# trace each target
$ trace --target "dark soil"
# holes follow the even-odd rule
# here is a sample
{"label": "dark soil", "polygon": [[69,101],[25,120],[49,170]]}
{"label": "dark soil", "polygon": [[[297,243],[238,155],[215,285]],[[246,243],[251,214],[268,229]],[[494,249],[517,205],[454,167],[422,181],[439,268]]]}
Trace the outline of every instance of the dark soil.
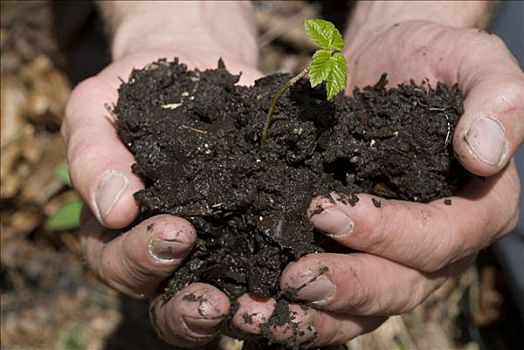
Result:
{"label": "dark soil", "polygon": [[[189,219],[197,230],[199,242],[184,266],[175,273],[166,291],[166,299],[188,284],[197,281],[213,284],[233,299],[246,292],[279,297],[278,282],[282,270],[290,262],[308,253],[345,250],[312,229],[305,212],[315,195],[327,196],[333,191],[341,193],[340,200],[354,204],[359,198],[353,194],[360,192],[372,193],[382,197],[424,202],[453,195],[460,185],[464,172],[453,155],[451,141],[454,127],[463,111],[463,96],[457,87],[405,84],[388,90],[385,74],[374,86],[354,91],[352,99],[339,95],[331,102],[326,101],[323,87],[312,89],[306,79],[301,80],[285,94],[278,105],[266,145],[261,150],[259,141],[270,100],[279,85],[288,79],[288,75],[274,75],[258,80],[253,88],[237,86],[238,76],[231,75],[220,61],[217,70],[191,71],[176,60],[172,62],[159,61],[142,70],[134,70],[129,81],[120,87],[116,111],[120,137],[135,156],[134,171],[145,179],[146,189],[137,193],[136,198],[142,202],[142,219],[161,213],[175,214]],[[376,210],[381,210],[381,200],[372,200]]]}

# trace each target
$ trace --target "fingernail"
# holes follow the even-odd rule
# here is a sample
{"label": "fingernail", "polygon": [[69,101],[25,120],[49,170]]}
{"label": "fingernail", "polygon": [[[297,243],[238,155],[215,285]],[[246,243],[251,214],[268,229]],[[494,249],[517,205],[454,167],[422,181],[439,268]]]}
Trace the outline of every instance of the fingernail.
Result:
{"label": "fingernail", "polygon": [[493,119],[488,117],[481,117],[473,123],[470,129],[466,132],[465,137],[466,143],[474,154],[483,162],[491,166],[496,166],[501,162],[507,147],[507,140],[504,131],[499,123]]}
{"label": "fingernail", "polygon": [[213,318],[197,317],[193,317],[184,315],[183,319],[186,326],[193,331],[200,333],[211,334],[209,333],[214,333],[220,329],[224,318],[222,317]]}
{"label": "fingernail", "polygon": [[297,292],[297,297],[301,300],[309,302],[315,304],[320,304],[324,302],[335,293],[336,289],[334,285],[329,279],[326,275],[320,275],[320,276],[308,283],[302,288]]}
{"label": "fingernail", "polygon": [[319,214],[312,216],[311,220],[314,226],[318,229],[329,235],[335,236],[339,236],[349,234],[353,231],[353,222],[346,214],[341,211],[337,206],[327,208]]}
{"label": "fingernail", "polygon": [[150,245],[150,251],[153,256],[159,259],[164,260],[170,260],[178,258],[185,256],[188,252],[191,245],[187,243],[178,241],[172,241],[166,240],[154,239]]}
{"label": "fingernail", "polygon": [[103,175],[94,193],[94,203],[96,207],[97,217],[103,221],[105,220],[121,197],[127,186],[129,181],[122,173],[115,171],[110,171]]}

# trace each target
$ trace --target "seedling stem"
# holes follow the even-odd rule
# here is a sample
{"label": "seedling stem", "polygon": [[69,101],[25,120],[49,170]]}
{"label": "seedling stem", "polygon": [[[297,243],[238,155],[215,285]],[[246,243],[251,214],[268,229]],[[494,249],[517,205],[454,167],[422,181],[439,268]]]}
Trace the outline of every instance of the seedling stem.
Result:
{"label": "seedling stem", "polygon": [[309,65],[298,74],[290,79],[279,87],[271,102],[264,125],[260,141],[260,148],[264,147],[269,134],[269,130],[277,103],[285,92],[293,85],[303,77],[308,75],[312,88],[323,82],[326,82],[326,89],[327,99],[330,100],[337,94],[345,88],[347,81],[347,68],[346,61],[341,52],[343,50],[344,42],[341,34],[331,22],[319,19],[311,19],[305,21],[304,26],[306,32],[310,39],[318,45],[319,49],[315,52]]}
{"label": "seedling stem", "polygon": [[303,77],[309,73],[309,67],[305,68],[305,69],[282,85],[280,86],[275,95],[272,99],[271,103],[265,122],[262,134],[261,141],[261,145],[264,145],[268,137],[269,129],[276,106],[279,100],[284,93],[293,85],[299,80]]}

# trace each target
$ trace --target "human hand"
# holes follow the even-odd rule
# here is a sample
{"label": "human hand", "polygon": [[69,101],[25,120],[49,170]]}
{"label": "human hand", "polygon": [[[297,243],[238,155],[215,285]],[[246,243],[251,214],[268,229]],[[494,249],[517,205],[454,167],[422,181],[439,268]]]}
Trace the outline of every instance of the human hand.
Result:
{"label": "human hand", "polygon": [[[116,105],[118,95],[117,91],[122,79],[127,80],[133,68],[140,68],[161,58],[171,59],[176,56],[191,69],[215,68],[220,56],[232,73],[242,72],[240,84],[250,84],[261,75],[255,68],[257,55],[253,30],[242,31],[238,26],[244,19],[244,12],[250,12],[249,4],[239,3],[218,4],[208,3],[199,5],[169,2],[158,4],[138,2],[120,7],[119,3],[104,2],[102,6],[113,25],[113,63],[97,75],[82,82],[73,91],[67,105],[62,131],[66,143],[68,160],[72,181],[87,205],[81,221],[80,237],[84,254],[91,269],[104,282],[119,291],[139,299],[151,299],[151,319],[161,337],[172,344],[189,347],[206,343],[217,335],[222,321],[229,311],[229,300],[224,294],[212,286],[198,283],[189,285],[168,302],[161,300],[161,284],[177,269],[193,247],[196,237],[194,228],[184,219],[168,215],[161,215],[148,219],[132,228],[127,229],[139,213],[139,205],[132,195],[143,187],[143,182],[131,170],[133,156],[118,138],[113,119],[106,106]],[[220,26],[220,38],[215,39],[213,30],[217,23],[205,19],[214,16],[228,22]],[[241,41],[242,47],[236,50],[236,41],[228,40],[230,26],[236,40]],[[184,33],[189,27],[192,31],[191,37],[171,33]],[[198,302],[183,299],[187,295],[197,296]],[[200,21],[209,26],[199,26]]]}
{"label": "human hand", "polygon": [[[349,340],[354,336],[374,328],[376,317],[398,314],[412,310],[424,300],[449,276],[461,272],[473,261],[478,251],[510,231],[517,224],[520,183],[511,156],[524,137],[524,76],[517,63],[499,38],[477,29],[460,29],[424,21],[408,21],[352,39],[347,52],[350,88],[375,83],[383,72],[387,72],[391,86],[412,79],[419,82],[427,78],[433,87],[437,81],[459,85],[466,95],[465,111],[456,128],[453,141],[454,149],[464,167],[475,174],[489,177],[475,179],[453,198],[451,207],[438,200],[425,204],[380,199],[383,205],[377,209],[372,202],[373,195],[359,194],[360,201],[353,206],[317,197],[311,205],[310,218],[315,227],[338,242],[359,251],[353,255],[321,254],[309,255],[288,266],[281,279],[281,288],[299,288],[296,299],[314,307],[310,317],[300,324],[303,330],[309,325],[320,325],[315,346]],[[350,319],[360,321],[361,328],[347,326]],[[325,330],[325,318],[338,320]],[[326,210],[318,213],[319,204]]]}
{"label": "human hand", "polygon": [[[193,247],[196,237],[193,227],[184,219],[168,215],[160,215],[149,219],[122,233],[116,230],[127,226],[134,220],[139,211],[139,204],[133,198],[134,193],[143,188],[142,181],[130,170],[135,158],[118,138],[111,115],[104,106],[116,104],[119,77],[127,78],[134,67],[138,68],[163,57],[171,58],[176,56],[193,67],[216,67],[217,62],[209,54],[193,58],[180,50],[174,51],[150,51],[137,53],[116,61],[96,76],[81,83],[73,92],[68,103],[62,130],[67,144],[67,156],[73,183],[82,196],[89,209],[84,212],[80,233],[83,252],[92,271],[104,282],[119,291],[139,299],[152,299],[152,319],[162,337],[168,342],[182,346],[191,346],[208,342],[218,334],[217,326],[229,312],[229,299],[211,285],[194,284],[187,287],[165,304],[161,299],[161,284],[176,270]],[[228,69],[237,72],[243,71],[241,83],[251,83],[258,74],[254,69],[242,65],[224,55]],[[201,300],[196,304],[183,299],[183,295],[205,295],[205,301]]]}

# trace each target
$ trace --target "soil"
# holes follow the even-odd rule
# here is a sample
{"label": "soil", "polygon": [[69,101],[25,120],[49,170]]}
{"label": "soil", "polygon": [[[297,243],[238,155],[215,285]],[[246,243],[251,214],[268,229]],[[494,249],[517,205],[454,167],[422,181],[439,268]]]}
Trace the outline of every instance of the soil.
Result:
{"label": "soil", "polygon": [[[330,102],[326,101],[324,87],[312,88],[304,78],[284,94],[278,105],[266,145],[261,149],[259,141],[270,100],[279,85],[289,79],[288,75],[280,74],[268,76],[257,81],[253,87],[236,86],[239,76],[231,75],[220,61],[217,69],[203,71],[189,70],[175,58],[172,63],[162,59],[141,70],[134,70],[128,82],[121,85],[115,110],[119,135],[135,156],[134,171],[144,179],[146,189],[135,194],[142,203],[142,219],[161,213],[169,213],[187,218],[195,226],[199,239],[194,251],[170,281],[165,293],[167,299],[190,283],[198,281],[215,285],[233,300],[245,292],[285,299],[278,289],[279,275],[287,264],[306,254],[325,251],[348,251],[314,230],[305,213],[313,197],[338,192],[337,199],[353,205],[360,199],[354,193],[364,192],[387,198],[424,202],[451,196],[467,176],[453,155],[451,141],[454,128],[463,110],[463,96],[458,87],[417,85],[413,82],[388,89],[386,74],[375,85],[355,90],[351,98],[339,95]],[[373,199],[375,210],[381,210],[381,200]],[[278,307],[285,314],[287,307]]]}

